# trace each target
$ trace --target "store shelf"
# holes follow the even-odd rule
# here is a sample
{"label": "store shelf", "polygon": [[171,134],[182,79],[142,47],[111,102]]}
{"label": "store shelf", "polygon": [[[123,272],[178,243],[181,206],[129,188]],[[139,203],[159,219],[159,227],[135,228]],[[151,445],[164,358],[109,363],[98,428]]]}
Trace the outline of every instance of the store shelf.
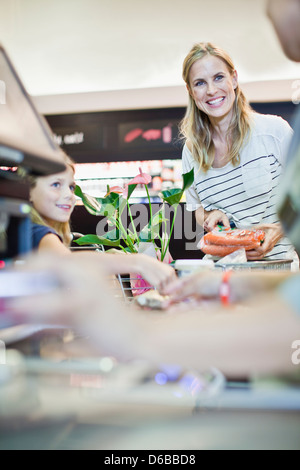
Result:
{"label": "store shelf", "polygon": [[[123,187],[131,181],[141,170],[152,177],[152,182],[148,185],[150,196],[153,202],[159,202],[159,193],[163,190],[182,187],[182,167],[181,160],[150,160],[148,161],[138,161],[134,162],[130,161],[120,162],[106,162],[79,164],[75,164],[75,178],[76,184],[80,186],[83,192],[95,197],[104,197],[107,192],[107,187],[117,186]],[[132,201],[147,202],[147,196],[144,187],[141,186],[136,188],[132,197]]]}

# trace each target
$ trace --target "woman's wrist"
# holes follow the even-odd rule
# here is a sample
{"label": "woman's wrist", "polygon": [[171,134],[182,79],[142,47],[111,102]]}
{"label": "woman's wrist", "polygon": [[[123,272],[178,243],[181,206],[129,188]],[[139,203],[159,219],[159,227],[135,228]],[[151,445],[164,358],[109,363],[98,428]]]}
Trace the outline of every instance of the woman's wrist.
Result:
{"label": "woman's wrist", "polygon": [[281,224],[278,224],[276,225],[278,229],[277,241],[275,242],[278,243],[283,237],[284,239],[284,233],[283,228]]}
{"label": "woman's wrist", "polygon": [[219,293],[221,303],[225,307],[229,305],[232,299],[231,298],[231,287],[229,282],[232,274],[232,270],[228,270],[223,272],[222,277]]}

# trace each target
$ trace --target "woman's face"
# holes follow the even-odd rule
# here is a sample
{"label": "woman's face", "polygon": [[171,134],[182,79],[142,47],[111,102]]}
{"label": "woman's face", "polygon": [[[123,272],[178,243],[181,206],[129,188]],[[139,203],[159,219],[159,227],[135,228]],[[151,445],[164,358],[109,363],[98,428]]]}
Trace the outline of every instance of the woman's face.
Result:
{"label": "woman's face", "polygon": [[190,69],[188,90],[198,109],[207,114],[211,121],[217,121],[228,115],[231,115],[235,98],[235,90],[238,84],[236,71],[232,76],[227,66],[222,60],[215,56],[207,55],[194,63]]}
{"label": "woman's face", "polygon": [[74,208],[76,200],[74,192],[75,190],[74,174],[72,168],[68,166],[66,171],[58,174],[38,178],[35,186],[31,191],[31,201],[34,207],[43,218],[49,222],[58,222],[63,223],[68,222]]}

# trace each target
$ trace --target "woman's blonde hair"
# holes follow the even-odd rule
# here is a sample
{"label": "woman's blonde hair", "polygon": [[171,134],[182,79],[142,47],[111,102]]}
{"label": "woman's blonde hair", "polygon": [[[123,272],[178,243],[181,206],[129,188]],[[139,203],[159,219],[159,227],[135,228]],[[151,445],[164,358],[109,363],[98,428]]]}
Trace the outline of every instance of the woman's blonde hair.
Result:
{"label": "woman's blonde hair", "polygon": [[[72,241],[72,235],[71,231],[70,222],[54,222],[51,226],[57,233],[62,239],[65,246],[69,247]],[[44,219],[33,206],[31,209],[31,221],[37,224],[49,227],[49,223]],[[71,168],[75,175],[75,164],[73,160],[67,155],[63,152],[63,159],[65,164]],[[30,184],[31,189],[35,188],[38,178],[39,177],[31,177]]]}
{"label": "woman's blonde hair", "polygon": [[[191,95],[189,93],[189,101],[185,115],[180,124],[180,130],[182,137],[190,143],[193,157],[199,163],[200,167],[203,171],[208,171],[211,167],[213,163],[215,154],[215,149],[212,138],[212,127],[209,118],[205,113],[198,109]],[[240,161],[239,155],[241,148],[250,132],[250,114],[252,110],[238,84],[235,90],[234,112],[232,120],[230,124],[227,136],[228,140],[230,161],[236,166]],[[207,55],[211,55],[219,58],[225,63],[232,77],[236,69],[230,57],[225,51],[210,43],[199,43],[194,46],[186,57],[183,64],[183,78],[189,89],[190,87],[189,76],[192,65],[198,60]]]}

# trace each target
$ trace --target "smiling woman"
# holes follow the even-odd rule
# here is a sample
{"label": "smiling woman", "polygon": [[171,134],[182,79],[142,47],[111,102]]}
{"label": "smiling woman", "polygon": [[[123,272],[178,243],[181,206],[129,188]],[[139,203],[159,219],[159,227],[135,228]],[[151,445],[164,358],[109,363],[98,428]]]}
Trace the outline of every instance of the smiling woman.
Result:
{"label": "smiling woman", "polygon": [[265,231],[265,241],[257,248],[246,252],[248,260],[258,260],[295,259],[295,267],[299,266],[299,261],[293,247],[283,234],[275,206],[280,178],[292,132],[288,123],[279,117],[255,113],[250,107],[239,85],[237,72],[231,59],[225,51],[210,43],[199,43],[192,48],[183,63],[183,76],[189,95],[189,102],[184,119],[181,124],[181,132],[185,140],[183,152],[183,171],[187,172],[194,168],[195,182],[186,192],[187,210],[195,211],[197,221],[207,232],[211,232],[220,224],[227,228],[233,225],[241,229],[255,227]]}

